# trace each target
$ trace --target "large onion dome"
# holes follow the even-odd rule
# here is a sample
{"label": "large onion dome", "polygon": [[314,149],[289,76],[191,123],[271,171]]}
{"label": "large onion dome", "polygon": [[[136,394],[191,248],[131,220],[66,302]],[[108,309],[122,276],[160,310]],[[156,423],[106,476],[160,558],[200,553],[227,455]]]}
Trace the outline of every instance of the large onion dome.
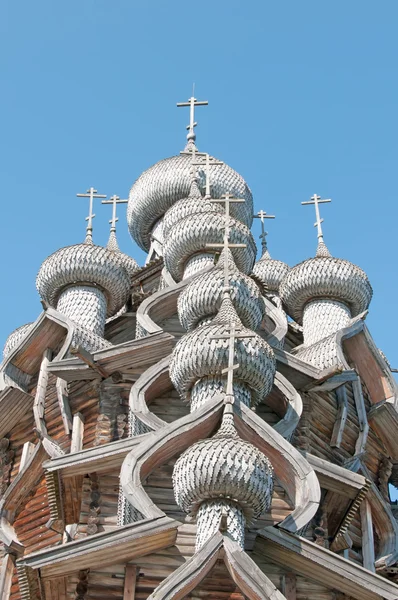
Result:
{"label": "large onion dome", "polygon": [[[207,376],[221,376],[221,371],[228,366],[229,346],[229,337],[231,322],[234,321],[241,334],[249,337],[235,339],[235,352],[236,360],[239,366],[234,373],[234,383],[242,382],[250,388],[252,393],[252,403],[256,404],[265,398],[271,391],[275,373],[275,356],[269,344],[255,333],[243,327],[229,297],[225,297],[219,313],[211,323],[200,327],[184,335],[178,342],[174,348],[170,364],[170,376],[174,385],[181,395],[186,396],[197,381]],[[219,336],[227,338],[221,340]]]}
{"label": "large onion dome", "polygon": [[229,283],[231,300],[240,319],[245,327],[254,330],[258,328],[264,316],[265,306],[259,288],[251,278],[238,270],[233,259],[232,252],[228,249],[222,251],[217,265],[211,270],[195,277],[181,293],[178,299],[178,312],[181,324],[186,330],[192,330],[204,318],[215,317],[221,306],[224,288],[224,261],[228,260]]}
{"label": "large onion dome", "polygon": [[82,243],[60,249],[48,257],[42,264],[37,277],[36,284],[39,294],[48,305],[56,307],[58,298],[66,287],[76,285],[84,285],[97,287],[104,293],[107,300],[107,316],[113,316],[127,301],[130,289],[130,279],[129,274],[117,254],[103,247],[87,243]]}
{"label": "large onion dome", "polygon": [[[165,265],[175,281],[181,280],[184,274],[184,266],[194,255],[209,251],[208,244],[216,243],[223,244],[224,237],[225,215],[217,212],[199,212],[187,216],[176,223],[169,233],[164,245],[164,255]],[[256,250],[254,239],[248,227],[230,216],[230,232],[229,241],[233,244],[245,244],[246,247],[232,248],[232,253],[238,269],[248,274],[252,269],[255,258]]]}
{"label": "large onion dome", "polygon": [[11,353],[14,348],[17,347],[21,340],[25,337],[32,327],[32,323],[27,323],[15,329],[7,338],[4,346],[3,353],[3,358],[6,359]]}
{"label": "large onion dome", "polygon": [[348,306],[353,318],[367,309],[372,297],[372,289],[366,273],[360,268],[347,260],[331,257],[323,241],[319,245],[315,258],[305,260],[291,269],[283,280],[279,289],[280,296],[287,309],[288,314],[301,325],[304,308],[308,302],[318,299],[329,299],[340,302]]}
{"label": "large onion dome", "polygon": [[223,416],[222,426],[213,438],[201,440],[193,445],[181,455],[174,466],[173,475],[173,482],[174,492],[177,504],[186,512],[195,514],[202,502],[210,500],[223,498],[239,505],[249,518],[258,516],[269,509],[271,502],[273,490],[273,469],[269,459],[253,445],[240,439],[233,424],[233,416],[229,414]]}
{"label": "large onion dome", "polygon": [[[127,213],[128,226],[132,237],[142,249],[148,251],[150,246],[150,236],[154,225],[174,203],[183,198],[187,198],[191,185],[192,152],[187,152],[180,155],[162,160],[151,167],[142,174],[133,185],[130,192]],[[239,174],[226,164],[210,165],[210,176],[212,184],[211,192],[213,197],[219,197],[223,194],[228,193],[240,198],[244,198],[247,202],[231,206],[231,213],[235,218],[248,226],[252,223],[253,202],[251,192],[246,182]],[[199,186],[201,190],[205,190],[205,161],[203,157],[203,168],[199,165],[198,172]],[[200,160],[199,156],[195,157]]]}
{"label": "large onion dome", "polygon": [[253,274],[265,287],[268,292],[279,294],[279,287],[282,281],[291,268],[285,263],[279,260],[272,259],[265,243],[263,246],[263,253],[259,261],[256,262],[253,268]]}

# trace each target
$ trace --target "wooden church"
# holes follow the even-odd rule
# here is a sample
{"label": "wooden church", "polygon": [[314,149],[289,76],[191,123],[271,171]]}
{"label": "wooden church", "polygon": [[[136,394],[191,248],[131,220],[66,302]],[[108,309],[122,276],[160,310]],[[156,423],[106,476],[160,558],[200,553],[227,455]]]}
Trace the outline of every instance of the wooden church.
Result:
{"label": "wooden church", "polygon": [[[201,103],[193,97],[181,105],[190,109],[187,143],[183,152],[158,162],[143,173],[131,188],[126,212],[131,237],[149,255],[143,268],[118,248],[116,232],[118,196],[107,199],[91,187],[86,194],[89,210],[85,242],[57,250],[42,263],[35,282],[44,309],[35,322],[20,327],[7,337],[0,372],[0,600],[244,600],[396,600],[398,596],[398,511],[389,498],[389,483],[397,481],[398,429],[397,387],[386,358],[376,346],[365,322],[373,291],[365,272],[348,260],[332,257],[324,241],[320,211],[327,200],[315,195],[305,203],[315,208],[318,243],[313,256],[292,267],[269,255],[264,228],[267,212],[253,213],[253,197],[247,182],[233,168],[196,148],[194,110]],[[106,248],[93,243],[93,204],[101,201],[112,206],[110,238]],[[262,226],[262,253],[259,261],[251,227],[255,215]]]}

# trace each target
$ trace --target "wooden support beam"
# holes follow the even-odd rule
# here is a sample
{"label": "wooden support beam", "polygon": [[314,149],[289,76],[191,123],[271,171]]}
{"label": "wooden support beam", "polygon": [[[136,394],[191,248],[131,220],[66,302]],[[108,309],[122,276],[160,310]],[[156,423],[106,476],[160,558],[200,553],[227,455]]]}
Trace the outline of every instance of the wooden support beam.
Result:
{"label": "wooden support beam", "polygon": [[137,567],[135,565],[127,564],[125,571],[125,576],[124,589],[123,600],[135,600],[135,590],[138,571]]}
{"label": "wooden support beam", "polygon": [[99,374],[103,378],[107,378],[109,375],[102,367],[97,364],[93,356],[85,349],[81,346],[80,346],[70,348],[70,353],[75,356],[79,357],[82,361]]}
{"label": "wooden support beam", "polygon": [[362,386],[361,381],[359,375],[356,380],[352,382],[352,386],[354,398],[355,403],[359,422],[359,433],[355,448],[355,455],[357,456],[361,454],[365,449],[367,441],[369,428],[364,400],[362,390]]}
{"label": "wooden support beam", "polygon": [[44,351],[40,368],[37,386],[36,393],[33,405],[33,411],[36,429],[43,435],[47,435],[47,431],[44,420],[45,399],[48,380],[48,365],[50,362],[52,356],[52,352],[50,348],[48,348]]}
{"label": "wooden support beam", "polygon": [[296,575],[293,573],[287,573],[281,576],[281,591],[284,596],[287,600],[296,600]]}
{"label": "wooden support beam", "polygon": [[360,507],[361,524],[362,534],[362,544],[363,566],[370,571],[375,572],[375,553],[374,542],[373,525],[371,507],[369,501],[364,500]]}
{"label": "wooden support beam", "polygon": [[67,391],[67,382],[61,378],[57,378],[56,386],[58,401],[60,409],[62,421],[64,425],[64,431],[68,436],[72,427],[72,418]]}
{"label": "wooden support beam", "polygon": [[306,389],[306,391],[320,391],[325,392],[332,391],[348,382],[351,382],[357,379],[357,373],[353,370],[346,370],[342,372],[334,375],[330,377],[323,382],[319,384],[318,382],[314,382],[315,385],[310,384]]}
{"label": "wooden support beam", "polygon": [[71,444],[71,453],[73,453],[81,451],[83,446],[84,424],[84,417],[82,413],[78,412],[73,417],[72,435]]}
{"label": "wooden support beam", "polygon": [[24,468],[29,460],[30,457],[35,448],[35,445],[31,442],[26,442],[23,446],[21,458],[19,468],[19,472],[21,472]]}
{"label": "wooden support beam", "polygon": [[334,447],[340,448],[347,419],[348,409],[348,403],[346,389],[345,385],[341,386],[336,389],[336,394],[338,406],[338,411],[332,434],[330,445]]}
{"label": "wooden support beam", "polygon": [[15,561],[13,555],[6,553],[3,557],[0,570],[0,596],[1,600],[8,600],[10,597],[12,579]]}

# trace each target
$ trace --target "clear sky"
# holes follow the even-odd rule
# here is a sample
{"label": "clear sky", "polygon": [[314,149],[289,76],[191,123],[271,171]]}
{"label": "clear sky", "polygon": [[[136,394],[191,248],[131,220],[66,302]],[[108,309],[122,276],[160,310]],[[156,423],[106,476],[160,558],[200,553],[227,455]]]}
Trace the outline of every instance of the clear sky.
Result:
{"label": "clear sky", "polygon": [[[1,268],[2,276],[0,344],[14,328],[37,317],[41,310],[34,279],[43,259],[61,246],[83,241],[87,203],[74,195],[93,185],[101,192],[126,197],[133,182],[152,163],[183,150],[189,111],[175,108],[176,102],[188,99],[195,81],[197,99],[208,100],[210,106],[198,109],[197,146],[227,162],[244,176],[254,193],[255,205],[278,217],[268,224],[270,254],[293,265],[315,253],[316,243],[313,208],[299,205],[315,192],[334,201],[322,207],[325,239],[333,255],[350,259],[365,269],[375,290],[368,323],[377,344],[384,350],[393,367],[398,367],[396,308],[397,288],[396,258],[397,228],[397,40],[398,4],[397,0],[272,1],[202,0],[195,2],[176,0],[69,0],[63,3],[52,0],[3,0],[0,5],[1,133],[0,179],[2,195]],[[121,248],[143,264],[144,256],[129,237],[123,209],[120,213],[118,233]],[[111,208],[95,206],[94,242],[105,244]],[[256,220],[253,231],[258,240],[259,224]]]}

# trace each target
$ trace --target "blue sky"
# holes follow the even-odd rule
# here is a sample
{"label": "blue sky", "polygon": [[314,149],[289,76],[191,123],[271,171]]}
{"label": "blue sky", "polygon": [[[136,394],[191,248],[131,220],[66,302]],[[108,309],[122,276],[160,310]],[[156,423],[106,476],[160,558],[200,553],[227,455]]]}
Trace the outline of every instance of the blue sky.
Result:
{"label": "blue sky", "polygon": [[[37,317],[41,309],[34,281],[42,260],[57,248],[83,240],[87,204],[74,195],[93,185],[101,192],[126,197],[133,182],[152,163],[183,150],[188,113],[174,105],[189,98],[194,81],[198,99],[208,99],[209,106],[198,110],[197,147],[220,158],[240,172],[253,190],[256,210],[262,208],[278,217],[268,224],[270,252],[292,266],[313,254],[316,246],[313,209],[299,205],[315,192],[334,201],[323,207],[325,241],[334,255],[350,259],[365,269],[375,290],[368,322],[375,341],[398,368],[395,313],[397,290],[396,260],[397,220],[397,37],[398,3],[394,0],[377,3],[365,0],[285,2],[220,0],[193,2],[154,0],[70,0],[66,2],[3,0],[0,7],[1,137],[0,179],[2,192],[2,232],[0,237],[2,278],[0,344],[14,328]],[[120,212],[118,235],[122,249],[143,263],[144,255],[129,238],[123,208]],[[110,207],[95,207],[94,240],[102,245],[106,242]],[[253,227],[256,239],[260,232],[257,220]]]}

